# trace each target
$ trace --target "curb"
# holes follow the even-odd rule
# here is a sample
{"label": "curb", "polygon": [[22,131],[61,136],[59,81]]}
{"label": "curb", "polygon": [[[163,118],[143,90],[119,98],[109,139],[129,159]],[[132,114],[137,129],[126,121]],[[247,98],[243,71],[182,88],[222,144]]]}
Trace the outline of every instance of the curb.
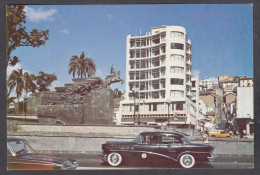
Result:
{"label": "curb", "polygon": [[[94,155],[98,155],[99,152],[103,152],[101,150],[99,151],[70,151],[54,150],[38,150],[35,152],[46,154],[52,154],[50,153],[57,154],[83,154]],[[250,159],[254,158],[254,155],[243,155],[227,154],[216,154],[217,158],[250,158]]]}

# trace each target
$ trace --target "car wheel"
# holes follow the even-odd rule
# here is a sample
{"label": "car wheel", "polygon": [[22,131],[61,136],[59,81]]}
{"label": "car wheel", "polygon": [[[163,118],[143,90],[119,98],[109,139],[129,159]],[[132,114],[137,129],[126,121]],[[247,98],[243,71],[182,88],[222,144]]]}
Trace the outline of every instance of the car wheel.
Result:
{"label": "car wheel", "polygon": [[122,162],[123,159],[122,158],[121,154],[120,154],[116,152],[113,152],[108,155],[108,159],[107,159],[109,164],[112,166],[119,166]]}
{"label": "car wheel", "polygon": [[184,154],[180,157],[179,161],[180,165],[184,168],[192,168],[195,164],[195,158],[190,154]]}
{"label": "car wheel", "polygon": [[214,135],[212,135],[212,137],[217,137]]}

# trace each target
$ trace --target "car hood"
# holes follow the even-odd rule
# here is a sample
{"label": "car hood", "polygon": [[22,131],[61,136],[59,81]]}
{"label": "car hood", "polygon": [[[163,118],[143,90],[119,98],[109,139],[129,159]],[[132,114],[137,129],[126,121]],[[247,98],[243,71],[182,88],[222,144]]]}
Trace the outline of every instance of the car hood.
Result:
{"label": "car hood", "polygon": [[26,159],[28,161],[43,162],[50,163],[61,164],[67,160],[65,159],[59,158],[57,157],[47,156],[39,154],[25,154],[23,155],[19,155],[15,158],[20,159]]}

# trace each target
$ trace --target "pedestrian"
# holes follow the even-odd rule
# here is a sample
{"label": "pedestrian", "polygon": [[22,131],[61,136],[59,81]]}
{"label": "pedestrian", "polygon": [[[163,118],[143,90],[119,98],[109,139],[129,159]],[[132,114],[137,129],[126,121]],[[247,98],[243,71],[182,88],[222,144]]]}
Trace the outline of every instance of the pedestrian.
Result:
{"label": "pedestrian", "polygon": [[233,131],[231,130],[229,131],[230,137],[233,137]]}
{"label": "pedestrian", "polygon": [[235,138],[237,138],[239,134],[237,130],[235,130],[234,133]]}
{"label": "pedestrian", "polygon": [[207,127],[205,131],[205,132],[207,136],[209,135],[209,131]]}
{"label": "pedestrian", "polygon": [[243,129],[243,138],[245,138],[247,134],[245,129],[244,131]]}
{"label": "pedestrian", "polygon": [[200,135],[201,133],[203,143],[208,143],[208,135],[204,132],[206,131],[200,131]]}

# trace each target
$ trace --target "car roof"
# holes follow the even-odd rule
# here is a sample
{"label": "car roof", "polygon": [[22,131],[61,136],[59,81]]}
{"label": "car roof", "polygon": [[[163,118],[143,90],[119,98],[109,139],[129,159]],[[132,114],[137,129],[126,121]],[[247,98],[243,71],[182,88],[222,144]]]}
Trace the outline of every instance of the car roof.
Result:
{"label": "car roof", "polygon": [[167,132],[163,131],[165,132],[143,132],[139,134],[146,135],[156,135],[156,136],[168,134],[169,135],[170,134],[181,137],[186,136],[182,133],[178,132]]}
{"label": "car roof", "polygon": [[26,141],[23,139],[15,137],[7,136],[7,141]]}

